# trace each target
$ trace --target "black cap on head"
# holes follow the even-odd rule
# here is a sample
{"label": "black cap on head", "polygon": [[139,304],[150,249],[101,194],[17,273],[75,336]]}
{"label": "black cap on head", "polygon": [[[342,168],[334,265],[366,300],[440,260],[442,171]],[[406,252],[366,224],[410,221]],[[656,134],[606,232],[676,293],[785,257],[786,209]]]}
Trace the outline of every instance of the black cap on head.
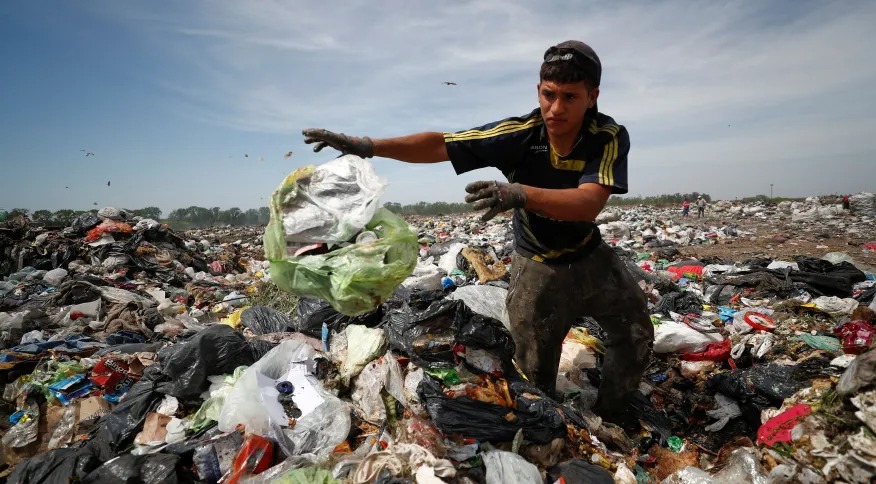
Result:
{"label": "black cap on head", "polygon": [[600,59],[592,48],[588,45],[580,41],[572,40],[568,40],[551,47],[545,53],[544,58],[544,62],[550,63],[555,62],[569,62],[581,68],[596,88],[600,85],[602,68]]}
{"label": "black cap on head", "polygon": [[[552,63],[567,62],[581,69],[594,88],[600,86],[602,69],[601,62],[594,50],[588,45],[583,42],[574,40],[568,40],[548,48],[544,56],[544,63]],[[598,107],[596,103],[586,111],[588,116],[595,116],[598,111]]]}

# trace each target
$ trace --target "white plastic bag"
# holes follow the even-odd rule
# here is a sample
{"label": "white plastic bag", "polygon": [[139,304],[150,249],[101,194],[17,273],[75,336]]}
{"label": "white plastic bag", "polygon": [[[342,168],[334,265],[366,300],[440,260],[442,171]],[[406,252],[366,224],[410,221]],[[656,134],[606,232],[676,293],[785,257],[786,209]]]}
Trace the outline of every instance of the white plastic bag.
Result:
{"label": "white plastic bag", "polygon": [[725,339],[720,333],[701,333],[691,328],[684,324],[673,322],[664,322],[655,328],[654,353],[695,353],[704,351],[709,344],[720,343]]}
{"label": "white plastic bag", "polygon": [[239,423],[246,427],[247,432],[267,436],[272,424],[279,426],[288,426],[288,421],[279,417],[283,414],[282,406],[277,399],[278,391],[264,388],[268,381],[275,381],[287,373],[292,363],[311,361],[316,353],[310,345],[297,341],[284,341],[270,351],[242,374],[225,398],[219,415],[218,426],[220,430],[226,432],[234,430]]}

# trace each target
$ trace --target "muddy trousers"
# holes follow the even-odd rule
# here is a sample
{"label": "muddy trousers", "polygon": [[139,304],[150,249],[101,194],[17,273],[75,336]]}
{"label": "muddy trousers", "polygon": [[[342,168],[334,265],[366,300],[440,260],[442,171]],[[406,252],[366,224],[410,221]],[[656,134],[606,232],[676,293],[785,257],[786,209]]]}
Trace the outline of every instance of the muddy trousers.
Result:
{"label": "muddy trousers", "polygon": [[587,316],[594,318],[606,333],[607,337],[601,383],[594,411],[605,418],[619,417],[628,407],[632,392],[637,388],[649,362],[653,344],[654,330],[649,317],[645,295],[612,248],[603,242],[592,254],[571,264],[551,265],[533,261],[517,254],[513,257],[510,289],[506,300],[511,330],[516,346],[515,359],[530,381],[549,395],[554,395],[563,340],[577,318]]}

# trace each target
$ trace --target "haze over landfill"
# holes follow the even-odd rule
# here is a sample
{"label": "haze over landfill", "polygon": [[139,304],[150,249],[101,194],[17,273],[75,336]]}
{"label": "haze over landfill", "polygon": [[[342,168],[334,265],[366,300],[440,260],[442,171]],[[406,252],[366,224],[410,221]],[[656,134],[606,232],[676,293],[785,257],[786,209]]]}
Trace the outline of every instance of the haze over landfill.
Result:
{"label": "haze over landfill", "polygon": [[[96,2],[5,2],[0,8],[0,38],[4,56],[0,95],[0,166],[0,207],[38,209],[159,206],[164,212],[191,205],[251,208],[266,205],[268,196],[288,172],[305,164],[326,162],[333,154],[312,154],[300,135],[301,128],[320,127],[374,138],[424,130],[461,130],[534,109],[538,68],[545,47],[573,37],[591,43],[603,59],[604,71],[600,108],[627,126],[631,134],[630,177],[631,195],[701,191],[720,199],[766,194],[773,183],[776,197],[871,191],[876,178],[872,165],[876,145],[874,36],[869,32],[876,19],[876,3],[863,1],[843,2],[842,7],[820,2],[710,2],[698,5],[677,1],[584,6],[576,2],[418,2],[354,3],[341,10],[330,4],[211,2],[128,3]],[[448,164],[415,167],[379,158],[374,165],[390,183],[384,202],[461,201],[465,182],[501,175],[481,172],[456,177]]]}

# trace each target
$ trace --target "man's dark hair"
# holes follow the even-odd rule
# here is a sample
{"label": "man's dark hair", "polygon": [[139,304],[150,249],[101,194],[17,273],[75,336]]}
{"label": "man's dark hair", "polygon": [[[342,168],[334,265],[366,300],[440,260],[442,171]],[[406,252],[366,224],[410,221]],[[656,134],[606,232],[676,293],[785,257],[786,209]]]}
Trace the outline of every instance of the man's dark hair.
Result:
{"label": "man's dark hair", "polygon": [[541,65],[540,74],[540,81],[549,81],[561,84],[568,84],[584,82],[588,90],[592,90],[595,84],[594,80],[589,77],[585,71],[572,64],[563,62],[555,62],[551,63],[545,62]]}

